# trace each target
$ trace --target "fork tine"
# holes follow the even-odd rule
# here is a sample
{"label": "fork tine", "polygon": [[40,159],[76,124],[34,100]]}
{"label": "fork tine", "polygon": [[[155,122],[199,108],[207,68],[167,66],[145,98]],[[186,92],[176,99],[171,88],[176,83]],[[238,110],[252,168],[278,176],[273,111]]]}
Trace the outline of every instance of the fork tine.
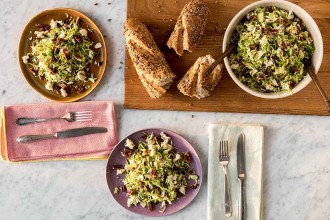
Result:
{"label": "fork tine", "polygon": [[81,111],[79,112],[72,112],[73,120],[78,122],[91,121],[92,119],[92,111]]}
{"label": "fork tine", "polygon": [[92,115],[74,115],[72,116],[76,118],[81,117],[92,117]]}
{"label": "fork tine", "polygon": [[92,116],[92,114],[86,113],[80,113],[76,114],[72,114],[75,116]]}
{"label": "fork tine", "polygon": [[92,115],[74,115],[75,118],[92,118]]}
{"label": "fork tine", "polygon": [[92,113],[92,111],[82,111],[78,112],[74,112],[75,114],[86,113]]}
{"label": "fork tine", "polygon": [[77,121],[77,120],[90,119],[94,119],[91,117],[76,117],[73,119]]}
{"label": "fork tine", "polygon": [[222,141],[220,141],[219,144],[220,148],[219,149],[219,158],[221,158],[222,154]]}
{"label": "fork tine", "polygon": [[225,155],[227,158],[228,154],[228,142],[226,141],[224,143]]}
{"label": "fork tine", "polygon": [[83,122],[88,121],[92,121],[91,117],[90,119],[82,119],[74,120],[77,122]]}

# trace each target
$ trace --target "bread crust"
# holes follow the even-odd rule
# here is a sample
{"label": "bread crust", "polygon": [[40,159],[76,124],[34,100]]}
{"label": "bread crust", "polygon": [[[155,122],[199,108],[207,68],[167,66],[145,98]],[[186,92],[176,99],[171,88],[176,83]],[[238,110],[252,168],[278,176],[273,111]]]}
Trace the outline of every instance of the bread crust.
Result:
{"label": "bread crust", "polygon": [[182,56],[185,50],[192,52],[199,43],[204,33],[206,25],[209,12],[208,6],[201,0],[192,0],[184,6],[183,10],[178,18],[175,26],[173,31],[170,36],[167,42],[167,46],[174,49],[179,56]]}
{"label": "bread crust", "polygon": [[180,92],[185,95],[192,97],[195,97],[199,99],[204,98],[210,96],[212,91],[214,90],[221,78],[222,74],[223,65],[221,64],[219,65],[208,75],[205,74],[205,70],[214,62],[214,59],[209,55],[198,58],[194,64],[189,69],[183,77],[179,82],[177,86]]}
{"label": "bread crust", "polygon": [[151,98],[160,98],[164,94],[169,87],[175,77],[175,75],[170,68],[164,56],[158,47],[153,37],[145,25],[138,20],[130,18],[126,21],[124,25],[124,34],[126,41],[126,48],[130,55],[132,61],[135,67],[137,73],[143,85],[146,89],[148,93]]}

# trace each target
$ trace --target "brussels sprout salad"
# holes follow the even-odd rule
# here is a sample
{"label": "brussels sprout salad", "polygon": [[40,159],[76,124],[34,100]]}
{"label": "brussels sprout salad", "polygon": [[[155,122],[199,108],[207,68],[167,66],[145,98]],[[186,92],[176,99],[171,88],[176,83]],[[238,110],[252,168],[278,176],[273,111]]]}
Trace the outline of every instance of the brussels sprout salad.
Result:
{"label": "brussels sprout salad", "polygon": [[30,39],[31,43],[31,52],[22,57],[23,63],[28,64],[30,72],[36,77],[38,77],[46,82],[45,87],[48,90],[54,91],[64,97],[65,97],[73,93],[80,93],[89,88],[89,84],[96,82],[96,76],[91,71],[91,66],[93,63],[100,65],[95,60],[96,55],[98,54],[97,50],[103,46],[99,43],[95,43],[90,40],[87,33],[94,30],[82,28],[82,19],[66,14],[66,20],[51,20],[50,24],[36,24],[38,31],[35,31]]}
{"label": "brussels sprout salad", "polygon": [[295,87],[306,75],[306,65],[309,63],[314,51],[313,40],[310,35],[301,19],[296,16],[293,12],[277,8],[278,7],[265,7],[257,8],[246,16],[237,27],[233,39],[238,40],[238,44],[237,51],[230,56],[229,60],[231,68],[240,81],[254,90],[261,92],[268,93],[284,91],[289,91]]}
{"label": "brussels sprout salad", "polygon": [[125,176],[122,180],[123,184],[122,186],[115,187],[114,192],[115,194],[119,192],[126,192],[128,197],[127,206],[138,205],[138,204],[151,210],[153,209],[153,205],[161,203],[160,212],[164,212],[167,205],[172,203],[177,198],[186,194],[188,187],[194,189],[198,188],[199,186],[198,180],[199,178],[195,171],[190,168],[190,156],[189,152],[177,152],[171,142],[171,138],[164,133],[161,133],[158,137],[153,134],[146,134],[145,141],[141,141],[136,145],[132,140],[127,139],[122,154],[126,159],[126,165],[116,165],[111,169],[116,170],[117,175],[125,174]]}

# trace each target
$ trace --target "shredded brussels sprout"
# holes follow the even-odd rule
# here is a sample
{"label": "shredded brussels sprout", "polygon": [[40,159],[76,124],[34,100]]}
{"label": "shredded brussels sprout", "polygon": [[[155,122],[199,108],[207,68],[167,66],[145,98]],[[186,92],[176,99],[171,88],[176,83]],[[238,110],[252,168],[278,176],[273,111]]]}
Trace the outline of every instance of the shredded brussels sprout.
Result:
{"label": "shredded brussels sprout", "polygon": [[31,73],[41,79],[46,81],[45,88],[48,90],[54,91],[65,97],[74,92],[79,93],[89,88],[88,82],[94,83],[96,79],[95,75],[90,71],[94,58],[97,53],[93,49],[94,42],[89,39],[87,30],[81,27],[81,20],[79,17],[75,18],[67,14],[67,20],[51,20],[50,25],[44,24],[39,24],[35,25],[41,30],[34,32],[34,36],[30,40],[32,41],[31,52],[22,57],[23,62],[29,65]]}
{"label": "shredded brussels sprout", "polygon": [[[195,171],[190,168],[190,154],[187,152],[177,152],[171,142],[171,138],[162,132],[159,137],[152,134],[147,135],[146,140],[138,143],[137,145],[130,139],[126,140],[125,148],[122,154],[126,158],[126,162],[124,169],[125,178],[122,180],[125,187],[118,187],[127,190],[128,199],[127,204],[128,207],[139,204],[152,210],[152,205],[161,203],[160,211],[164,212],[166,208],[166,205],[170,204],[180,196],[185,195],[190,179],[193,183],[190,187],[194,189],[199,187],[198,180],[199,178]],[[122,165],[117,165],[112,169],[122,172]],[[118,188],[116,188],[114,192],[118,193]]]}
{"label": "shredded brussels sprout", "polygon": [[313,41],[310,35],[301,19],[295,16],[293,12],[273,7],[267,7],[257,8],[246,16],[237,27],[233,39],[238,40],[238,45],[237,52],[232,54],[229,58],[231,68],[241,82],[256,91],[268,93],[283,91],[288,91],[295,87],[306,75],[306,66],[309,62],[314,52],[314,48]]}

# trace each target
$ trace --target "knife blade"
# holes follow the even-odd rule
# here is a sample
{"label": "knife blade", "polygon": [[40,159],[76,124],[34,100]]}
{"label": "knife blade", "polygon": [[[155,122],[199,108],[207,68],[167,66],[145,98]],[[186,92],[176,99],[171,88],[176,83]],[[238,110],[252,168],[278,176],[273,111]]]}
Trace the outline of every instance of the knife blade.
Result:
{"label": "knife blade", "polygon": [[17,142],[26,143],[34,141],[49,139],[66,138],[76,137],[93,134],[100,133],[104,133],[108,131],[107,128],[101,127],[84,127],[82,128],[78,128],[61,131],[56,132],[55,134],[35,135],[28,135],[22,136],[16,139]]}
{"label": "knife blade", "polygon": [[245,190],[244,183],[246,178],[245,161],[245,135],[243,134],[241,134],[238,139],[237,146],[237,172],[238,178],[240,182],[240,194],[239,213],[239,218],[240,220],[244,220],[245,218]]}
{"label": "knife blade", "polygon": [[245,165],[245,135],[243,134],[241,134],[238,139],[237,146],[237,170],[238,178],[244,180],[246,178]]}

